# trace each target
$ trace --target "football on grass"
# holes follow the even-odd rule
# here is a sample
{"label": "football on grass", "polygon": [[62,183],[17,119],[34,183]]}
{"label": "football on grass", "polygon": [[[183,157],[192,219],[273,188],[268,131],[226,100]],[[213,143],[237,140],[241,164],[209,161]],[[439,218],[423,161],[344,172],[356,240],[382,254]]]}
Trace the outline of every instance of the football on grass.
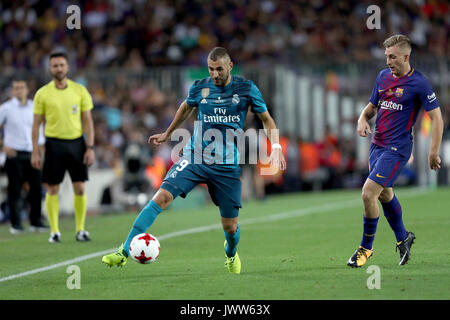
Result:
{"label": "football on grass", "polygon": [[159,242],[156,237],[148,233],[142,233],[135,236],[131,241],[129,249],[130,255],[134,261],[143,264],[147,264],[155,262],[159,256],[160,252],[160,246]]}

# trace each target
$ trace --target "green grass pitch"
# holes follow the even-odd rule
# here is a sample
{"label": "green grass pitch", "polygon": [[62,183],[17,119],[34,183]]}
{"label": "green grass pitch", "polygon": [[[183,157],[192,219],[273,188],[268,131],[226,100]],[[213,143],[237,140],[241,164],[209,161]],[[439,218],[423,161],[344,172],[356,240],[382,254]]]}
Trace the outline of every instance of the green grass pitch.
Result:
{"label": "green grass pitch", "polygon": [[[93,240],[89,243],[77,243],[75,239],[73,218],[60,219],[62,242],[58,244],[48,244],[48,233],[28,233],[18,236],[9,235],[9,225],[0,225],[0,300],[23,299],[69,300],[73,299],[220,300],[278,300],[393,299],[400,300],[421,299],[450,300],[450,257],[449,253],[450,233],[450,188],[425,189],[407,188],[395,191],[403,207],[404,226],[417,235],[410,262],[402,267],[398,266],[399,253],[395,251],[395,237],[384,217],[380,218],[374,245],[374,254],[363,268],[353,269],[346,266],[346,261],[359,245],[362,232],[362,205],[359,190],[291,194],[271,196],[262,202],[254,201],[245,202],[240,213],[241,239],[238,250],[242,261],[242,274],[230,275],[224,266],[223,233],[220,227],[218,209],[212,205],[197,209],[168,209],[159,216],[149,231],[160,239],[161,253],[157,262],[142,266],[130,259],[124,268],[109,268],[101,263],[101,252],[119,246],[126,236],[137,213],[111,214],[87,217],[87,227]],[[69,265],[78,265],[80,272],[80,289],[68,289],[67,282],[72,273],[66,272]],[[369,289],[367,285],[371,273],[366,272],[371,264],[379,267],[380,289]],[[92,258],[76,259],[93,253]]]}

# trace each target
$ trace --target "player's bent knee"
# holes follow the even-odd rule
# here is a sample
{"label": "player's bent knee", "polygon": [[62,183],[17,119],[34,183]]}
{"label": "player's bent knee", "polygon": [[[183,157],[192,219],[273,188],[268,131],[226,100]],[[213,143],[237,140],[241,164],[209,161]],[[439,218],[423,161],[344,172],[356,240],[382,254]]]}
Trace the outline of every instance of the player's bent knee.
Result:
{"label": "player's bent knee", "polygon": [[380,200],[380,202],[386,203],[391,201],[394,196],[394,194],[392,188],[385,188],[381,193],[378,199]]}
{"label": "player's bent knee", "polygon": [[364,185],[362,189],[362,193],[361,196],[363,201],[366,202],[377,201],[379,197],[383,190],[383,187],[379,185],[375,182],[368,179]]}
{"label": "player's bent knee", "polygon": [[368,203],[366,202],[376,201],[378,197],[378,195],[371,190],[366,188],[363,188],[361,196],[363,201],[363,202]]}
{"label": "player's bent knee", "polygon": [[173,200],[173,195],[168,191],[164,189],[160,188],[156,193],[152,199],[154,201],[162,208],[160,209],[165,209],[170,205]]}
{"label": "player's bent knee", "polygon": [[222,216],[221,220],[222,222],[222,226],[225,232],[230,233],[235,233],[237,230],[238,223],[238,219],[236,218],[223,218]]}

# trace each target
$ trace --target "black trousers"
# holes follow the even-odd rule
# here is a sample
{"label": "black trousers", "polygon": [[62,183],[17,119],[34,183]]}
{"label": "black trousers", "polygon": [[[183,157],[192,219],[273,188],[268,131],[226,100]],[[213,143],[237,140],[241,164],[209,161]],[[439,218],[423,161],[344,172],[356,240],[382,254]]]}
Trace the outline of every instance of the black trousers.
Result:
{"label": "black trousers", "polygon": [[8,177],[8,203],[10,210],[10,215],[11,225],[14,227],[20,227],[21,225],[20,209],[22,185],[27,181],[30,187],[27,199],[29,200],[30,208],[29,216],[31,225],[38,226],[41,224],[42,189],[41,176],[41,171],[33,168],[31,165],[31,152],[26,152],[18,151],[16,157],[11,158],[7,158],[5,165],[6,172]]}

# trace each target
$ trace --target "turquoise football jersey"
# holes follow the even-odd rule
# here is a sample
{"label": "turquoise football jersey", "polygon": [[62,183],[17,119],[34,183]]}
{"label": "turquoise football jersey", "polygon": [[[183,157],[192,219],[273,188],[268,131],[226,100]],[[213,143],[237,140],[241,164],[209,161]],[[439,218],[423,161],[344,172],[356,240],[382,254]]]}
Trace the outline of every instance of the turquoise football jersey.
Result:
{"label": "turquoise football jersey", "polygon": [[239,145],[240,137],[243,133],[244,124],[249,107],[253,113],[262,113],[267,111],[267,107],[257,86],[251,81],[238,76],[232,75],[230,83],[223,87],[215,85],[210,77],[200,80],[196,80],[190,88],[186,102],[191,107],[198,107],[198,115],[193,134],[183,151],[183,158],[188,159],[192,163],[214,165],[222,165],[234,167],[238,166],[240,157],[239,150]]}

